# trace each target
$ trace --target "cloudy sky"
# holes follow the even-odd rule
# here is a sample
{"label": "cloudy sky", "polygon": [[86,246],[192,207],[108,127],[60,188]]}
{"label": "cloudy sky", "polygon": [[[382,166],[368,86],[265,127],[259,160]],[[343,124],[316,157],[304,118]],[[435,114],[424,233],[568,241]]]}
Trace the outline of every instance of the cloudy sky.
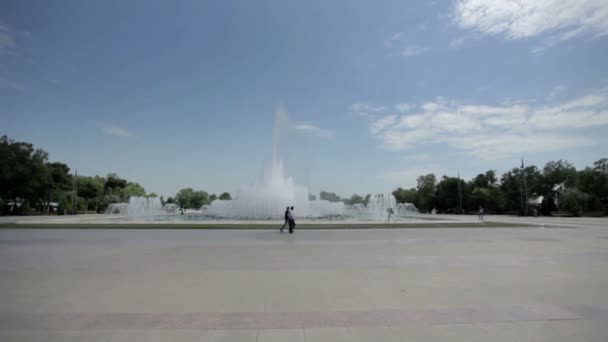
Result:
{"label": "cloudy sky", "polygon": [[566,159],[581,168],[608,154],[608,2],[604,0],[564,0],[358,1],[65,1],[7,0],[0,2],[0,134],[30,142],[49,151],[52,160],[63,161],[87,176],[112,172],[143,184],[147,190],[169,195],[185,185],[215,192],[230,191],[259,179],[272,154],[273,113],[280,105],[288,109],[289,123],[284,144],[286,168],[295,181],[313,191],[328,190],[342,194],[387,192],[398,186],[413,186],[418,175],[430,172],[468,177],[491,168],[501,172],[518,165],[522,156],[530,163],[541,165],[547,160]]}

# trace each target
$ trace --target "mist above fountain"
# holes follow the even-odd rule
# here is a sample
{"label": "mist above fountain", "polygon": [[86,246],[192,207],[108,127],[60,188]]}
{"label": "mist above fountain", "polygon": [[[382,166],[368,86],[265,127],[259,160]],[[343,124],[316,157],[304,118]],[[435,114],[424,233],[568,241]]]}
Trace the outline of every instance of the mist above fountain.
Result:
{"label": "mist above fountain", "polygon": [[265,170],[262,180],[251,185],[241,187],[236,193],[234,200],[216,200],[209,206],[205,208],[205,213],[212,216],[230,218],[252,218],[256,219],[277,218],[282,218],[287,206],[294,206],[296,217],[311,217],[339,215],[343,212],[343,204],[332,204],[326,201],[310,201],[308,187],[296,185],[292,178],[285,175],[284,165],[279,156],[279,150],[281,146],[282,136],[288,130],[287,115],[284,109],[280,108],[276,111],[273,134],[273,157],[271,163]]}

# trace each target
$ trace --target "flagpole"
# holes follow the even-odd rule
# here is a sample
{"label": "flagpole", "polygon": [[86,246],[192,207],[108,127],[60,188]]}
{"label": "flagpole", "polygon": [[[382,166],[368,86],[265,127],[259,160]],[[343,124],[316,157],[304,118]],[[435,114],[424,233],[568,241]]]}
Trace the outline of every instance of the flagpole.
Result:
{"label": "flagpole", "polygon": [[77,214],[77,170],[75,170],[75,174],[73,179],[72,196],[72,214],[75,215]]}
{"label": "flagpole", "polygon": [[461,188],[461,184],[459,175],[459,171],[458,173],[458,189],[459,207],[459,213],[462,214],[462,205]]}
{"label": "flagpole", "polygon": [[520,192],[521,206],[521,210],[522,216],[526,216],[524,202],[524,185],[523,185],[525,181],[524,169],[523,156],[521,160],[520,177],[521,177],[520,184]]}
{"label": "flagpole", "polygon": [[[527,183],[525,173],[526,172],[522,172],[523,176],[524,175],[523,179],[523,183],[524,201],[524,206],[525,210],[524,212],[524,216],[528,216],[528,204],[527,187]],[[526,170],[525,169],[524,165],[523,156],[522,158],[522,171]]]}

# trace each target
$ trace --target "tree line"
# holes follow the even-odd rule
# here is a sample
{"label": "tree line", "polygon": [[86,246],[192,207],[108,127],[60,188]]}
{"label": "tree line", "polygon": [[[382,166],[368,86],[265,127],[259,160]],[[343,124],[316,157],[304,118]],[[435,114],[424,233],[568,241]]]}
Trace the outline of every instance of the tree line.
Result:
{"label": "tree line", "polygon": [[[408,189],[398,188],[393,193],[398,202],[411,202],[423,213],[435,209],[439,212],[448,213],[473,212],[482,206],[487,213],[529,215],[536,214],[548,215],[557,211],[578,215],[585,211],[605,213],[608,207],[608,158],[603,158],[582,170],[578,170],[566,160],[548,161],[541,170],[535,165],[514,167],[497,178],[495,170],[489,170],[468,181],[456,177],[444,176],[439,180],[434,174],[423,175],[417,178],[417,187]],[[534,200],[542,198],[540,202],[535,204]]]}
{"label": "tree line", "polygon": [[[71,169],[67,164],[59,162],[50,162],[48,153],[44,150],[35,148],[31,143],[14,141],[3,135],[0,139],[0,214],[7,215],[16,215],[36,211],[40,213],[51,213],[54,209],[57,214],[63,214],[87,211],[103,212],[111,203],[127,202],[131,196],[158,197],[156,193],[152,192],[148,193],[142,185],[120,177],[114,173],[110,173],[105,176],[77,176],[70,173]],[[175,197],[169,197],[166,201],[160,196],[161,203],[176,203],[183,208],[198,208],[216,199],[230,199],[230,194],[226,192],[219,196],[202,191],[196,191],[190,188],[179,190]]]}

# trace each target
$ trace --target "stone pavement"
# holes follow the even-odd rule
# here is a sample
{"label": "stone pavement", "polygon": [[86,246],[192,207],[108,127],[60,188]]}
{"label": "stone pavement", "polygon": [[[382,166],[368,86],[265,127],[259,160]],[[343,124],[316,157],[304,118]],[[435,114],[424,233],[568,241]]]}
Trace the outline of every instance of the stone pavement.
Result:
{"label": "stone pavement", "polygon": [[580,228],[540,228],[341,230],[308,230],[289,235],[277,231],[233,230],[0,230],[0,341],[603,341],[608,340],[608,228],[593,224]]}

